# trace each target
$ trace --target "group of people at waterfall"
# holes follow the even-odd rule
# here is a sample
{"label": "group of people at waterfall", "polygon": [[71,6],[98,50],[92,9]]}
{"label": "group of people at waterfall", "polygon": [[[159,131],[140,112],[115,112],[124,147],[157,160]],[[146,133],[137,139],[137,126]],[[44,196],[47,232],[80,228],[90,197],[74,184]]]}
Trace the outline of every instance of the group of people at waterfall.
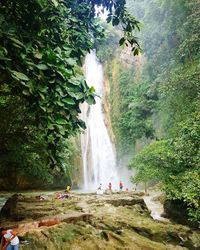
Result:
{"label": "group of people at waterfall", "polygon": [[[99,186],[97,189],[96,193],[99,194],[103,194],[103,188],[101,182]],[[113,183],[109,182],[107,188],[106,189],[110,191],[111,193],[113,189],[113,188],[112,184]],[[119,191],[123,191],[124,186],[122,181],[120,181],[119,184]],[[128,188],[126,188],[127,193],[128,192]]]}

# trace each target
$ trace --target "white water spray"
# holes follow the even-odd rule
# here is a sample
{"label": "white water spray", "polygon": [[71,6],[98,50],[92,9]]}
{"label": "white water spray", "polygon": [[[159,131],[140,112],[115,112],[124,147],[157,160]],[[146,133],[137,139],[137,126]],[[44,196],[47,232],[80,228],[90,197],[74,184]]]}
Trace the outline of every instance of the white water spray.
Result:
{"label": "white water spray", "polygon": [[117,173],[116,162],[116,158],[115,154],[104,120],[104,115],[102,111],[103,82],[103,70],[102,66],[97,59],[95,52],[92,52],[86,56],[85,65],[85,74],[86,80],[89,86],[94,86],[96,93],[102,98],[96,97],[96,104],[91,106],[90,106],[85,103],[82,108],[82,119],[85,121],[87,128],[84,134],[82,134],[81,138],[82,158],[83,162],[84,182],[84,189],[88,190],[92,189],[96,189],[102,183],[103,188],[107,188],[110,181],[114,187],[112,188],[117,188],[119,181]]}

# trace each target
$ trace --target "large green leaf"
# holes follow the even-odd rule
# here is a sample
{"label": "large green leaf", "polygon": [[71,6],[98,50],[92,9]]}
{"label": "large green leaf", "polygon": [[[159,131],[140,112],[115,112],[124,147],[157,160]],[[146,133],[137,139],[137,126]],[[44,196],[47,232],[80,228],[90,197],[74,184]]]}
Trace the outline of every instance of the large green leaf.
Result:
{"label": "large green leaf", "polygon": [[64,103],[60,101],[56,101],[56,105],[57,104],[62,107],[64,106]]}
{"label": "large green leaf", "polygon": [[56,121],[57,124],[62,125],[66,125],[67,123],[67,121],[65,119],[61,118],[57,118]]}
{"label": "large green leaf", "polygon": [[47,92],[48,87],[45,85],[39,85],[38,88],[39,91],[45,93]]}
{"label": "large green leaf", "polygon": [[22,93],[27,96],[30,96],[30,92],[26,89],[24,89]]}
{"label": "large green leaf", "polygon": [[49,130],[54,130],[55,129],[53,124],[49,123],[47,126]]}
{"label": "large green leaf", "polygon": [[76,62],[75,60],[71,58],[67,58],[66,61],[69,65],[73,66],[77,63]]}
{"label": "large green leaf", "polygon": [[70,105],[74,105],[75,103],[75,101],[71,98],[63,98],[62,101]]}
{"label": "large green leaf", "polygon": [[56,0],[52,0],[53,3],[55,7],[58,7],[58,2]]}
{"label": "large green leaf", "polygon": [[72,97],[73,97],[77,100],[79,100],[83,98],[84,98],[85,94],[81,92],[69,92],[68,90],[68,94]]}
{"label": "large green leaf", "polygon": [[34,55],[34,57],[38,59],[42,59],[43,54],[37,51]]}
{"label": "large green leaf", "polygon": [[96,102],[94,97],[90,96],[89,95],[86,99],[86,102],[90,105],[97,103]]}
{"label": "large green leaf", "polygon": [[14,44],[19,46],[20,47],[24,47],[24,44],[17,39],[13,37],[9,37],[10,40],[14,42]]}
{"label": "large green leaf", "polygon": [[74,77],[75,78],[68,79],[68,82],[72,83],[72,84],[77,86],[81,84],[81,82]]}
{"label": "large green leaf", "polygon": [[36,65],[37,68],[41,70],[47,70],[48,68],[48,66],[44,64],[40,64]]}
{"label": "large green leaf", "polygon": [[13,71],[13,69],[11,72],[13,77],[16,79],[17,77],[17,79],[25,81],[29,81],[29,80],[28,76],[23,73],[17,71]]}

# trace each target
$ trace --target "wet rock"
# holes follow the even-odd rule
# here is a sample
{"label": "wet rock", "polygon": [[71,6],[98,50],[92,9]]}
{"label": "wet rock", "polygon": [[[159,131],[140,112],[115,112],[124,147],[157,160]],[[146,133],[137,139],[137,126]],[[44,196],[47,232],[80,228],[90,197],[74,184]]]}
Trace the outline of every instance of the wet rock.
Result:
{"label": "wet rock", "polygon": [[45,219],[40,221],[38,224],[39,227],[45,226],[49,227],[60,223],[60,220],[57,218],[48,218],[50,219]]}
{"label": "wet rock", "polygon": [[136,191],[132,194],[135,196],[140,196],[141,197],[145,195],[145,193],[143,192],[136,192]]}
{"label": "wet rock", "polygon": [[159,229],[159,225],[158,223],[158,227],[155,231],[155,228],[147,228],[140,226],[136,226],[128,225],[128,227],[132,230],[133,230],[140,235],[149,239],[156,242],[166,242],[179,246],[181,246],[187,249],[194,250],[199,250],[200,248],[200,232],[198,231],[191,232],[190,230],[186,231],[179,232],[176,228],[173,229],[171,228],[163,230],[161,226]]}
{"label": "wet rock", "polygon": [[5,204],[7,200],[5,197],[0,197],[0,211],[1,209]]}
{"label": "wet rock", "polygon": [[199,238],[200,232],[199,233],[197,232],[190,233],[192,232],[188,233],[190,234],[183,235],[179,234],[179,238],[180,238],[182,242],[182,246],[183,245],[189,249],[192,250],[199,250],[200,248],[200,236]]}
{"label": "wet rock", "polygon": [[148,229],[141,227],[131,226],[129,227],[137,233],[140,234],[140,235],[150,239],[152,238],[152,233],[150,229]]}
{"label": "wet rock", "polygon": [[138,197],[125,197],[123,198],[114,198],[106,199],[105,202],[112,205],[117,207],[120,206],[127,206],[140,205],[141,208],[148,211],[148,210],[145,203],[143,199]]}
{"label": "wet rock", "polygon": [[73,223],[73,224],[78,222],[80,221],[89,222],[91,220],[92,216],[91,214],[85,213],[79,214],[81,213],[74,214],[76,213],[69,215],[65,217],[65,216],[60,220],[63,222],[69,223]]}
{"label": "wet rock", "polygon": [[23,199],[23,196],[16,194],[13,195],[9,198],[8,199],[2,208],[0,212],[0,218],[2,218],[13,219],[17,221],[23,219],[23,215],[19,216],[17,210],[17,204],[20,199]]}
{"label": "wet rock", "polygon": [[108,233],[106,231],[102,231],[100,234],[102,238],[106,240],[107,241],[109,241]]}
{"label": "wet rock", "polygon": [[30,222],[22,223],[18,224],[16,228],[15,227],[15,231],[20,232],[18,233],[22,232],[25,232],[36,229],[40,226],[39,225],[38,221],[33,221],[35,222]]}
{"label": "wet rock", "polygon": [[159,202],[163,204],[165,199],[165,195],[163,193],[159,193],[159,194],[153,197],[152,200],[152,201]]}

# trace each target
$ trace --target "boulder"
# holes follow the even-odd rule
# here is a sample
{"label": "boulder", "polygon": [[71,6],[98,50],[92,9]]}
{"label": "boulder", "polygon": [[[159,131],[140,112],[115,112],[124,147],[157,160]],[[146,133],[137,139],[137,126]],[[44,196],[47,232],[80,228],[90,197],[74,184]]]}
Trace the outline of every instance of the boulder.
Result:
{"label": "boulder", "polygon": [[12,195],[9,199],[8,197],[8,199],[2,208],[0,212],[0,218],[12,219],[17,220],[21,220],[21,218],[19,218],[17,211],[17,204],[20,199],[22,199],[22,196],[17,194]]}
{"label": "boulder", "polygon": [[129,197],[118,198],[114,198],[106,199],[105,202],[112,205],[117,207],[120,206],[129,206],[140,205],[140,207],[144,210],[148,211],[148,209],[143,199],[144,198],[135,197],[131,197],[127,196]]}

